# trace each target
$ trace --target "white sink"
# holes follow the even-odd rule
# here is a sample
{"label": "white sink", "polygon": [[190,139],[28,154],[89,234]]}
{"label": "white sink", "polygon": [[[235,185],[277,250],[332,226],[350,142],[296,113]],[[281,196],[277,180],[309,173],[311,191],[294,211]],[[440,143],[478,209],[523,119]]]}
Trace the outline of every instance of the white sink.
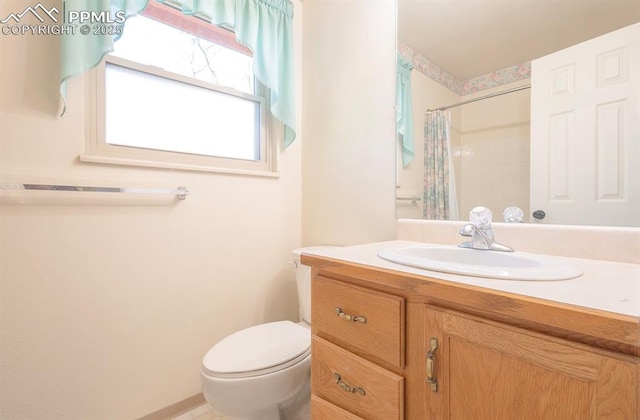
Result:
{"label": "white sink", "polygon": [[455,246],[419,245],[410,245],[385,249],[379,252],[378,256],[384,259],[395,263],[440,272],[499,279],[544,281],[573,279],[582,275],[580,270],[558,259],[548,256],[515,252],[505,252],[460,248]]}

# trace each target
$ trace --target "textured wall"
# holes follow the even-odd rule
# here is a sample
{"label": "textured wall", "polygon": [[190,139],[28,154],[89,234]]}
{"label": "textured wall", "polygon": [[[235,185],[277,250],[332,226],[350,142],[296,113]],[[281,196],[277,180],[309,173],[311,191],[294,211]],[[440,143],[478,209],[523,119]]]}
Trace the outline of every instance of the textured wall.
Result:
{"label": "textured wall", "polygon": [[[303,136],[279,156],[279,179],[79,163],[77,158],[84,146],[84,85],[82,77],[71,79],[68,88],[67,114],[58,117],[59,40],[54,36],[0,36],[0,98],[0,176],[19,182],[70,182],[86,185],[168,188],[186,185],[191,193],[185,202],[116,198],[70,198],[68,193],[42,195],[36,204],[0,204],[0,418],[11,419],[123,419],[140,417],[199,393],[201,360],[207,350],[224,336],[243,327],[271,320],[298,319],[294,274],[290,265],[291,250],[301,245],[301,152]],[[296,75],[300,78],[301,32],[301,5],[296,1]],[[0,4],[0,16],[25,8],[25,1],[7,1]]]}
{"label": "textured wall", "polygon": [[395,74],[396,52],[395,29],[395,0],[310,0],[304,2],[303,48],[303,131],[305,137],[303,151],[303,243],[307,245],[331,244],[342,245],[392,239],[395,235]]}

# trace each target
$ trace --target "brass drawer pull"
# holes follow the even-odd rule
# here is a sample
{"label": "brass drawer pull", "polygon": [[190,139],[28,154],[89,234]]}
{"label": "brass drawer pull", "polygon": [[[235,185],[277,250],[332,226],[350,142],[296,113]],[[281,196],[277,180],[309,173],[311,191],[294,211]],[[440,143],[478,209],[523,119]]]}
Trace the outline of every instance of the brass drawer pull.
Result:
{"label": "brass drawer pull", "polygon": [[356,322],[366,323],[367,321],[366,317],[350,315],[342,311],[342,309],[336,306],[335,310],[337,314],[341,319],[349,321]]}
{"label": "brass drawer pull", "polygon": [[336,373],[334,373],[334,377],[336,381],[336,385],[337,384],[345,391],[351,393],[357,393],[361,395],[361,396],[365,396],[366,392],[363,388],[359,387],[354,387],[342,381],[341,376],[340,374]]}
{"label": "brass drawer pull", "polygon": [[432,337],[430,341],[430,348],[427,354],[426,365],[427,381],[430,385],[430,387],[433,392],[437,392],[438,389],[437,380],[434,376],[435,376],[435,355],[434,353],[438,345],[438,341],[437,338]]}

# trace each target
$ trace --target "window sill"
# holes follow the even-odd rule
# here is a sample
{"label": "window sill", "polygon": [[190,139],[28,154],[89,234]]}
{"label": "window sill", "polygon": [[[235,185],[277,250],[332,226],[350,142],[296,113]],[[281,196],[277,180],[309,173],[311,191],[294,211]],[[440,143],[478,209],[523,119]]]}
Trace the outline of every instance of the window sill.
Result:
{"label": "window sill", "polygon": [[279,172],[259,171],[243,169],[217,168],[219,167],[180,163],[134,159],[86,154],[82,154],[78,157],[81,162],[92,163],[121,165],[137,167],[168,169],[228,174],[274,178],[280,178]]}

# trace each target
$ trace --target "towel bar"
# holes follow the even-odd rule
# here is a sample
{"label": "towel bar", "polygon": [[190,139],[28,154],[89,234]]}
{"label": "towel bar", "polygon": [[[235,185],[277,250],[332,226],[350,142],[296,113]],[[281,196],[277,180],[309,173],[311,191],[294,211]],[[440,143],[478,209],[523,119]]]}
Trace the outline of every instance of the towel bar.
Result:
{"label": "towel bar", "polygon": [[176,189],[153,189],[135,188],[113,187],[72,186],[68,185],[27,184],[13,183],[6,183],[4,184],[0,184],[0,189],[17,190],[30,190],[53,191],[68,191],[91,192],[129,193],[134,194],[169,194],[174,195],[180,200],[185,200],[189,192],[187,188],[183,186],[181,186]]}

